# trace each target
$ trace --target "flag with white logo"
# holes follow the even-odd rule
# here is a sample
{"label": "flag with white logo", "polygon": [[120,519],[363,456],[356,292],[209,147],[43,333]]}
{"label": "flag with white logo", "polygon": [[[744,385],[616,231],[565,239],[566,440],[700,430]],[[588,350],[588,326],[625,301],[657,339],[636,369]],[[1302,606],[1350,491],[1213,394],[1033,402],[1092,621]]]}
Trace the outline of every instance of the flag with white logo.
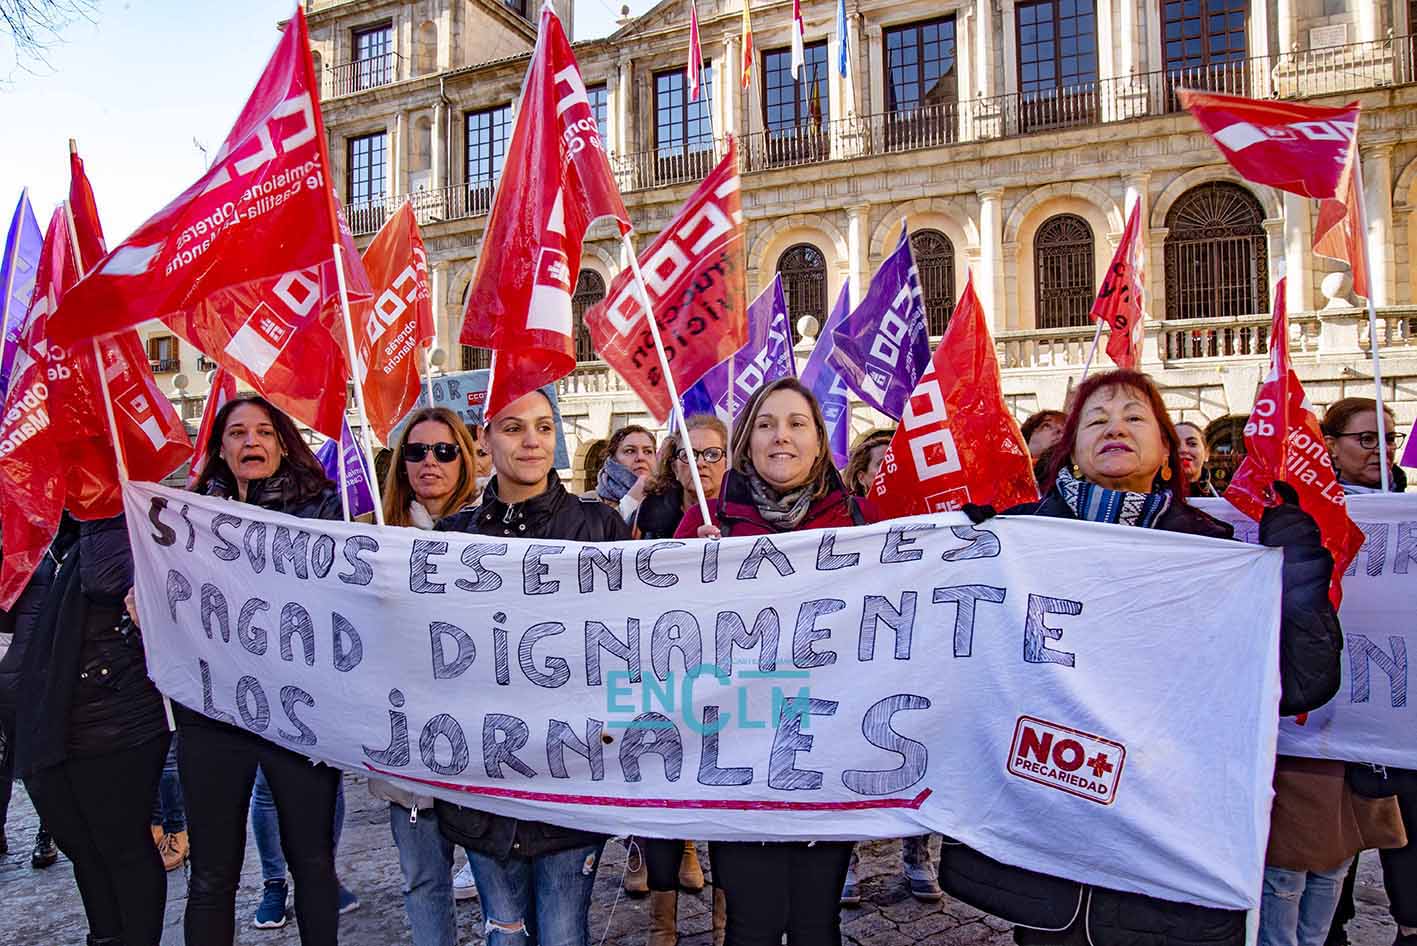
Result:
{"label": "flag with white logo", "polygon": [[822,408],[834,461],[843,468],[849,460],[850,422],[850,390],[830,357],[834,348],[833,332],[847,317],[850,311],[849,296],[849,279],[843,285],[826,323],[819,331],[816,343],[800,375],[801,381],[814,393]]}
{"label": "flag with white logo", "polygon": [[683,394],[685,416],[701,413],[714,413],[731,426],[734,419],[758,388],[780,378],[797,376],[793,343],[780,272],[771,284],[747,308],[748,341],[735,355],[714,367],[695,385]]}

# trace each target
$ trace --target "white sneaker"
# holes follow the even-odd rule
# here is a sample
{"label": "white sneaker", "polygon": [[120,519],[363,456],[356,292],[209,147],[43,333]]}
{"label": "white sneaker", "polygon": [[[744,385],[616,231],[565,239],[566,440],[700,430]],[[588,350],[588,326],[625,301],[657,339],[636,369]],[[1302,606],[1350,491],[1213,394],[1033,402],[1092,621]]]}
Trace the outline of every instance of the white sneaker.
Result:
{"label": "white sneaker", "polygon": [[453,876],[453,893],[455,901],[478,898],[478,893],[469,863],[465,863]]}

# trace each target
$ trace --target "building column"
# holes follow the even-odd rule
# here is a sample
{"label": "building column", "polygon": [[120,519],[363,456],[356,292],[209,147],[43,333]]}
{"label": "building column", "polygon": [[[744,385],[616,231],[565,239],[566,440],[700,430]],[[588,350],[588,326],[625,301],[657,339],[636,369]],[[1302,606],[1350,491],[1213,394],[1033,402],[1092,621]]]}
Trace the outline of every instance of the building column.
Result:
{"label": "building column", "polygon": [[[1250,21],[1248,25],[1248,55],[1253,60],[1255,67],[1251,71],[1251,94],[1257,98],[1267,97],[1270,88],[1272,68],[1271,47],[1271,28],[1268,3],[1250,4]],[[1292,35],[1292,17],[1286,12],[1280,12],[1278,19],[1280,34],[1277,53],[1281,56],[1288,52],[1283,35],[1287,29]],[[1274,0],[1282,7],[1288,6],[1287,0]]]}
{"label": "building column", "polygon": [[447,187],[449,183],[448,178],[446,133],[447,105],[440,100],[434,104],[430,145],[431,150],[432,188],[437,190]]}
{"label": "building column", "polygon": [[399,192],[401,137],[401,130],[404,116],[400,113],[391,117],[386,123],[385,131],[386,135],[385,171],[386,177],[385,193],[389,197],[396,197]]}
{"label": "building column", "polygon": [[1120,37],[1120,47],[1116,75],[1123,77],[1130,77],[1139,71],[1141,51],[1137,20],[1139,4],[1130,0],[1122,0],[1119,4],[1118,29]]}
{"label": "building column", "polygon": [[1380,12],[1377,0],[1356,0],[1355,5],[1356,34],[1355,41],[1366,43],[1375,42],[1379,37]]}
{"label": "building column", "polygon": [[1286,303],[1290,316],[1312,308],[1311,271],[1311,245],[1309,211],[1310,200],[1299,195],[1285,192],[1283,196],[1283,223],[1284,273],[1287,280]]}
{"label": "building column", "polygon": [[[446,344],[451,335],[443,331],[444,297],[446,282],[445,267],[444,263],[430,261],[429,281],[435,337],[432,343],[432,349]],[[420,364],[420,372],[427,368],[426,364]],[[444,362],[446,367],[450,362]],[[451,353],[448,360],[451,361]]]}
{"label": "building column", "polygon": [[621,58],[618,63],[616,88],[618,92],[615,107],[613,121],[616,127],[616,138],[619,155],[631,154],[635,148],[635,136],[632,125],[634,90],[632,64],[630,58]]}
{"label": "building column", "polygon": [[847,207],[848,223],[847,241],[848,245],[848,271],[850,279],[849,299],[853,307],[859,304],[870,278],[870,257],[869,236],[867,232],[870,207],[869,203]]}
{"label": "building column", "polygon": [[997,303],[1004,297],[1000,290],[1003,258],[1002,205],[1003,187],[980,189],[976,194],[980,203],[979,231],[980,249],[976,290],[987,317],[991,332],[996,333],[1005,321]]}
{"label": "building column", "polygon": [[739,36],[729,32],[724,39],[724,54],[722,67],[714,69],[714,77],[717,88],[713,102],[715,114],[714,121],[715,133],[720,136],[731,134],[740,136],[751,131],[751,109],[748,117],[740,115],[739,105],[742,100],[741,79],[741,65],[742,55]]}
{"label": "building column", "polygon": [[862,98],[863,86],[868,88],[880,84],[876,81],[868,80],[863,81],[861,74],[862,31],[860,14],[848,13],[847,20],[848,45],[847,112],[852,115],[862,114],[863,110],[870,111],[869,104]]}
{"label": "building column", "polygon": [[868,114],[882,114],[885,110],[885,99],[883,82],[878,79],[884,75],[884,59],[882,27],[874,22],[866,25],[869,76],[873,78],[864,83],[870,94]]}
{"label": "building column", "polygon": [[1391,191],[1392,185],[1391,157],[1393,146],[1392,142],[1377,142],[1363,149],[1364,200],[1367,219],[1366,248],[1370,271],[1372,299],[1374,305],[1380,307],[1393,304],[1395,297],[1395,273],[1392,257],[1393,232]]}
{"label": "building column", "polygon": [[[1006,95],[1015,95],[1018,91],[1017,42],[1015,0],[1001,0],[1001,20],[998,31],[998,36],[1003,54],[1003,65],[1002,88]],[[991,46],[991,52],[995,36],[992,30],[987,39]]]}
{"label": "building column", "polygon": [[959,78],[957,90],[960,116],[959,131],[961,141],[975,140],[976,136],[974,116],[977,78],[974,63],[975,11],[973,7],[966,5],[958,9],[956,20],[956,71]]}

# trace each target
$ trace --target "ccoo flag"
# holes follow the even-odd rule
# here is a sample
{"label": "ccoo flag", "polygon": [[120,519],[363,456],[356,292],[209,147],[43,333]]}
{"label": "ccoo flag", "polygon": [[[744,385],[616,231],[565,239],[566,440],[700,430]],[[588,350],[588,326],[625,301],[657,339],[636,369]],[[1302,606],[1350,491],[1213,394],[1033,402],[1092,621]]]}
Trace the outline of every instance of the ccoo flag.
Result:
{"label": "ccoo flag", "polygon": [[1004,402],[996,351],[980,304],[969,278],[929,367],[912,392],[869,495],[886,518],[962,508],[967,503],[1005,508],[1038,499],[1029,453],[1019,427]]}
{"label": "ccoo flag", "polygon": [[579,275],[583,239],[590,222],[609,216],[618,222],[621,234],[630,232],[629,216],[618,193],[577,63],[558,18],[548,3],[542,10],[538,37],[518,104],[515,123],[465,308],[461,343],[494,350],[491,386],[486,406],[487,417],[495,417],[508,403],[569,373],[576,363],[570,295]]}
{"label": "ccoo flag", "polygon": [[1271,485],[1277,480],[1285,481],[1298,492],[1301,507],[1318,523],[1323,544],[1335,560],[1328,596],[1336,609],[1342,601],[1341,581],[1345,570],[1364,544],[1364,533],[1352,522],[1317,418],[1289,361],[1285,279],[1280,279],[1275,289],[1273,318],[1270,336],[1270,372],[1262,383],[1244,431],[1246,454],[1223,497],[1253,520],[1260,521],[1264,508],[1280,502]]}
{"label": "ccoo flag", "polygon": [[[735,146],[730,137],[727,153],[640,257],[646,288],[677,389],[683,393],[747,342],[749,332],[744,316],[744,234]],[[632,387],[653,417],[662,421],[673,407],[632,272],[628,268],[616,277],[606,298],[589,309],[583,319],[597,353]]]}
{"label": "ccoo flag", "polygon": [[0,329],[3,354],[0,358],[0,403],[7,391],[12,366],[21,341],[21,332],[34,287],[43,245],[43,237],[26,190],[21,194],[13,215],[4,246],[4,257],[0,261]]}
{"label": "ccoo flag", "polygon": [[900,419],[907,399],[931,359],[922,290],[910,246],[908,230],[903,227],[897,247],[882,263],[860,303],[833,333],[833,361],[851,388],[869,404],[893,418]]}
{"label": "ccoo flag", "polygon": [[[796,365],[781,278],[779,273],[771,284],[750,305],[747,311],[748,341],[732,358],[717,365],[684,395],[684,416],[700,413],[715,413],[729,425],[759,387],[780,377],[797,376]],[[733,383],[734,393],[730,400],[730,379]]]}
{"label": "ccoo flag", "polygon": [[304,14],[298,6],[248,101],[206,173],[117,247],[70,293],[51,323],[52,334],[62,344],[123,329],[154,317],[298,419],[329,435],[337,435],[344,413],[347,372],[333,246],[344,244],[351,299],[368,297],[357,255],[338,220]]}
{"label": "ccoo flag", "polygon": [[800,379],[813,392],[820,404],[827,426],[828,437],[835,464],[844,468],[849,459],[850,423],[851,417],[849,389],[830,357],[834,348],[833,332],[847,317],[850,311],[849,296],[849,279],[843,285],[826,323],[819,332],[816,344],[801,372]]}
{"label": "ccoo flag", "polygon": [[356,441],[346,420],[343,426],[339,441],[330,438],[316,451],[316,455],[330,480],[338,485],[342,481],[341,462],[344,466],[345,495],[349,516],[353,518],[373,512],[375,507],[363,452]]}

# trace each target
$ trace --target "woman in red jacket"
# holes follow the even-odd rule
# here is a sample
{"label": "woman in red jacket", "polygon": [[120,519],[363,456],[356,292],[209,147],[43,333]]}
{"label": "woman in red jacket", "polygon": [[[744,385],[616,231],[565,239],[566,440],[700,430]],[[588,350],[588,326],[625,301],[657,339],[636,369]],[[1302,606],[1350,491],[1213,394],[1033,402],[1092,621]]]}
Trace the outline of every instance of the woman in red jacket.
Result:
{"label": "woman in red jacket", "polygon": [[[784,378],[760,388],[749,402],[734,436],[730,467],[711,510],[713,522],[705,524],[698,505],[690,506],[676,533],[677,538],[758,535],[861,524],[877,518],[865,501],[849,495],[833,463],[822,412],[811,391],[794,378]],[[839,898],[853,847],[851,842],[713,842],[709,847],[715,883],[726,894],[727,920],[725,946],[778,946],[785,932],[789,946],[835,946],[840,945]]]}

